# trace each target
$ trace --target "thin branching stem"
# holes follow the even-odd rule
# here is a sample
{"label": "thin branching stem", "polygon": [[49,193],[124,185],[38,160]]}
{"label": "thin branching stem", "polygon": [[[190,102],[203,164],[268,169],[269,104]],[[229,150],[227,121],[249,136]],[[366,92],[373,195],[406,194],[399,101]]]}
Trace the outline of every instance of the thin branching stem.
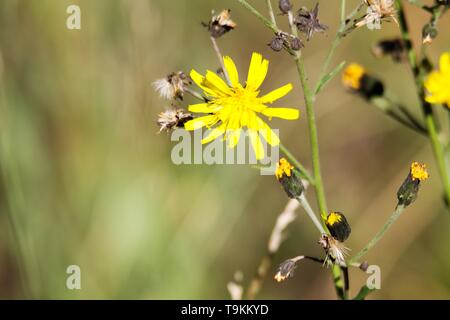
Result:
{"label": "thin branching stem", "polygon": [[227,82],[231,87],[231,82],[227,71],[224,65],[223,56],[215,38],[212,35],[210,38],[215,52],[220,63],[221,68]]}
{"label": "thin branching stem", "polygon": [[397,205],[394,211],[390,217],[387,221],[374,237],[370,240],[368,244],[362,249],[351,259],[350,258],[349,264],[355,263],[359,261],[362,257],[378,243],[392,225],[401,215],[404,211],[405,210],[405,206],[401,205]]}
{"label": "thin branching stem", "polygon": [[272,5],[271,0],[266,0],[268,11],[273,25],[276,26],[277,26],[277,24],[274,11]]}

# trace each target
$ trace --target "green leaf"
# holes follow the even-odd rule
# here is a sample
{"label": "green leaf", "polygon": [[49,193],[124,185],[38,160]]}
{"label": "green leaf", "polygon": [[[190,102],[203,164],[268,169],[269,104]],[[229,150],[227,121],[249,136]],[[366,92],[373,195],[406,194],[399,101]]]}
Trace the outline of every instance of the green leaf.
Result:
{"label": "green leaf", "polygon": [[346,63],[347,62],[343,61],[334,69],[329,73],[322,78],[316,88],[314,95],[317,95],[327,83],[333,79],[337,74],[341,72]]}

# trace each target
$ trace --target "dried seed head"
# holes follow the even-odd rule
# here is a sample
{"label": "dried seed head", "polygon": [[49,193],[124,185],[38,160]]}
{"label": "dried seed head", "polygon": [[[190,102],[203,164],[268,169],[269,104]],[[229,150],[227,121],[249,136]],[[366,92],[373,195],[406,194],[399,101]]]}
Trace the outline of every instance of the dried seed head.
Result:
{"label": "dried seed head", "polygon": [[295,51],[297,51],[301,50],[304,46],[304,45],[301,40],[297,37],[293,37],[291,40],[290,45],[291,49]]}
{"label": "dried seed head", "polygon": [[287,279],[288,278],[293,277],[296,266],[297,261],[293,259],[288,259],[279,265],[277,272],[274,277],[274,278],[277,282],[281,282]]}
{"label": "dried seed head", "polygon": [[345,257],[348,253],[349,249],[342,243],[333,237],[326,234],[322,234],[319,240],[319,244],[322,246],[326,253],[325,264],[330,265],[335,262],[340,265],[345,265]]}
{"label": "dried seed head", "polygon": [[276,52],[278,52],[282,50],[283,49],[285,40],[284,39],[281,35],[276,35],[271,41],[269,44],[270,48]]}
{"label": "dried seed head", "polygon": [[294,20],[294,24],[295,23],[299,31],[305,33],[309,42],[314,33],[319,32],[324,32],[329,28],[325,25],[320,23],[318,18],[319,6],[318,2],[312,11],[310,11],[306,8],[302,8],[298,11],[297,15]]}
{"label": "dried seed head", "polygon": [[174,72],[162,79],[159,79],[153,82],[153,86],[156,91],[160,94],[160,96],[169,100],[179,99],[182,100],[186,86],[190,85],[192,83],[190,78],[182,71],[177,71],[179,72]]}
{"label": "dried seed head", "polygon": [[183,127],[185,122],[193,119],[192,114],[188,113],[181,109],[177,109],[173,108],[160,113],[158,116],[157,123],[160,128],[159,132],[165,131],[168,132],[178,127]]}
{"label": "dried seed head", "polygon": [[207,26],[208,30],[211,34],[212,37],[217,38],[218,38],[222,36],[228,32],[236,28],[236,23],[232,20],[231,19],[231,10],[227,9],[229,10],[224,10],[219,13],[218,15],[214,15],[211,19],[208,24],[203,24]]}
{"label": "dried seed head", "polygon": [[292,8],[292,4],[291,4],[290,0],[279,0],[279,8],[280,10],[283,14],[287,14]]}
{"label": "dried seed head", "polygon": [[380,29],[382,21],[391,19],[397,23],[396,17],[397,13],[395,6],[394,0],[365,0],[366,5],[368,6],[367,13],[362,19],[355,24],[356,27],[360,27],[366,25],[372,29]]}

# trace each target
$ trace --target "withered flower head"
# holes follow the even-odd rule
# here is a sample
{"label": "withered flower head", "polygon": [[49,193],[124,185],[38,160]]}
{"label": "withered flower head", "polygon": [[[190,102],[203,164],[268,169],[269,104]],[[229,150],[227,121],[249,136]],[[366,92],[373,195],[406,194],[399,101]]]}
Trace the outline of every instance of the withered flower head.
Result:
{"label": "withered flower head", "polygon": [[225,10],[222,10],[218,15],[214,15],[211,19],[208,24],[204,24],[207,26],[208,30],[211,34],[212,37],[217,38],[221,37],[222,36],[228,32],[236,28],[236,23],[232,20],[231,19],[231,14],[230,16],[231,10],[229,9]]}
{"label": "withered flower head", "polygon": [[406,47],[402,39],[398,38],[388,39],[382,40],[376,43],[372,48],[372,53],[378,58],[386,56],[390,56],[396,62],[400,62],[406,59]]}
{"label": "withered flower head", "polygon": [[181,109],[173,108],[162,112],[158,115],[157,124],[161,127],[159,132],[166,131],[168,132],[174,129],[179,127],[183,127],[185,122],[193,119],[192,114],[188,113]]}
{"label": "withered flower head", "polygon": [[325,264],[330,265],[335,262],[339,265],[345,265],[345,257],[348,253],[349,249],[342,243],[338,240],[331,236],[326,234],[322,234],[319,243],[322,246],[326,253]]}
{"label": "withered flower head", "polygon": [[277,282],[281,282],[287,279],[288,278],[293,277],[296,266],[297,260],[293,259],[288,259],[279,265],[277,272],[274,277],[274,278]]}
{"label": "withered flower head", "polygon": [[408,175],[402,184],[397,193],[398,204],[400,205],[407,206],[414,202],[418,196],[419,186],[421,181],[425,181],[429,178],[429,174],[426,169],[426,164],[421,164],[417,162],[412,162]]}
{"label": "withered flower head", "polygon": [[292,4],[291,4],[290,0],[279,0],[279,8],[280,10],[283,14],[287,14],[292,8]]}
{"label": "withered flower head", "polygon": [[303,42],[297,37],[294,37],[291,39],[290,46],[292,50],[297,51],[301,50],[304,46]]}
{"label": "withered flower head", "polygon": [[298,172],[294,168],[285,158],[281,158],[278,163],[275,174],[277,179],[280,183],[284,189],[287,195],[291,198],[298,198],[304,192],[304,187]]}
{"label": "withered flower head", "polygon": [[275,36],[268,45],[269,45],[271,49],[277,52],[281,51],[284,47],[297,51],[304,47],[304,45],[302,41],[298,38],[283,32],[278,32]]}
{"label": "withered flower head", "polygon": [[382,21],[391,19],[398,23],[396,18],[397,12],[395,6],[394,0],[365,0],[365,2],[368,7],[366,15],[359,21],[354,26],[359,27],[366,25],[372,29],[379,29]]}
{"label": "withered flower head", "polygon": [[286,41],[284,37],[281,35],[276,35],[271,41],[269,44],[270,47],[273,51],[278,52],[282,50],[284,46]]}
{"label": "withered flower head", "polygon": [[159,79],[153,82],[153,87],[160,95],[162,97],[169,100],[179,99],[182,100],[186,87],[192,83],[190,78],[182,71],[177,71],[179,72],[174,72],[162,79]]}
{"label": "withered flower head", "polygon": [[333,237],[341,242],[344,242],[349,236],[351,232],[351,228],[346,218],[342,213],[338,212],[333,212],[329,213],[325,221],[325,223],[330,232]]}
{"label": "withered flower head", "polygon": [[323,32],[329,28],[325,25],[320,23],[318,17],[319,7],[318,2],[312,11],[310,11],[306,8],[302,8],[298,11],[297,15],[294,20],[294,21],[299,31],[305,33],[308,41],[309,41],[315,32]]}

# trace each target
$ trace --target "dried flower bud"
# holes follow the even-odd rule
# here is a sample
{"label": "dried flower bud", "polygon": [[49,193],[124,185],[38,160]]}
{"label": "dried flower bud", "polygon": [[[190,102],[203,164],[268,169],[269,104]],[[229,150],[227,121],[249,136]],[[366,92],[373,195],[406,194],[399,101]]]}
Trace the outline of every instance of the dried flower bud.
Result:
{"label": "dried flower bud", "polygon": [[359,267],[362,271],[366,272],[369,266],[369,265],[367,261],[362,262],[359,266]]}
{"label": "dried flower bud", "polygon": [[342,77],[342,82],[345,87],[353,91],[360,93],[364,98],[369,99],[375,97],[384,95],[384,86],[382,82],[376,78],[372,76],[367,73],[363,66],[355,63],[351,63],[344,71]]}
{"label": "dried flower bud", "polygon": [[292,4],[291,4],[290,0],[279,0],[279,8],[280,10],[283,14],[287,14],[292,8]]}
{"label": "dried flower bud", "polygon": [[276,173],[276,177],[283,187],[289,198],[298,198],[304,192],[304,187],[298,172],[294,168],[285,158],[281,158],[277,165]]}
{"label": "dried flower bud", "polygon": [[185,122],[193,119],[192,114],[188,113],[181,109],[170,109],[160,113],[157,120],[157,123],[160,127],[160,132],[164,131],[168,132],[178,127],[183,127]]}
{"label": "dried flower bud", "polygon": [[349,236],[351,232],[351,228],[343,214],[339,212],[331,212],[327,217],[325,223],[333,237],[341,242],[344,242]]}
{"label": "dried flower bud", "polygon": [[271,41],[269,45],[271,49],[277,52],[281,51],[283,49],[285,40],[284,39],[281,35],[276,35]]}
{"label": "dried flower bud", "polygon": [[395,62],[400,62],[406,59],[406,47],[402,39],[396,38],[394,39],[388,39],[382,40],[376,43],[372,48],[372,53],[378,58],[386,56],[391,56]]}
{"label": "dried flower bud", "polygon": [[321,24],[318,18],[319,4],[317,3],[312,12],[305,8],[301,8],[298,12],[296,17],[295,17],[294,21],[299,31],[305,33],[309,42],[314,33],[319,32],[323,32],[327,30],[328,26]]}
{"label": "dried flower bud", "polygon": [[184,93],[186,87],[192,83],[190,78],[182,71],[177,71],[179,72],[174,72],[165,77],[165,78],[154,81],[153,84],[154,89],[164,98],[171,100],[178,99],[182,100]]}
{"label": "dried flower bud", "polygon": [[410,170],[407,177],[404,181],[397,193],[398,204],[406,207],[415,201],[418,195],[419,187],[421,181],[424,181],[430,177],[426,169],[426,164],[421,164],[417,162],[413,162],[411,165]]}
{"label": "dried flower bud", "polygon": [[208,29],[209,33],[210,32],[212,37],[217,38],[221,37],[222,36],[228,32],[236,28],[236,23],[232,20],[231,19],[231,10],[227,9],[229,10],[225,10],[221,11],[218,15],[214,15],[211,19],[208,24],[204,24]]}
{"label": "dried flower bud", "polygon": [[423,44],[430,44],[438,35],[438,31],[436,27],[431,23],[429,23],[425,25],[422,30],[422,34]]}
{"label": "dried flower bud", "polygon": [[340,265],[345,264],[345,257],[348,253],[349,249],[342,243],[333,237],[326,234],[322,234],[319,240],[319,244],[322,246],[326,253],[325,264],[331,265],[335,262]]}
{"label": "dried flower bud", "polygon": [[297,51],[301,50],[304,46],[304,45],[301,40],[297,37],[293,37],[291,40],[290,45],[291,49],[295,51]]}
{"label": "dried flower bud", "polygon": [[296,266],[297,260],[292,259],[288,259],[279,265],[277,272],[274,277],[274,278],[277,282],[281,282],[285,280],[290,277],[293,277]]}

